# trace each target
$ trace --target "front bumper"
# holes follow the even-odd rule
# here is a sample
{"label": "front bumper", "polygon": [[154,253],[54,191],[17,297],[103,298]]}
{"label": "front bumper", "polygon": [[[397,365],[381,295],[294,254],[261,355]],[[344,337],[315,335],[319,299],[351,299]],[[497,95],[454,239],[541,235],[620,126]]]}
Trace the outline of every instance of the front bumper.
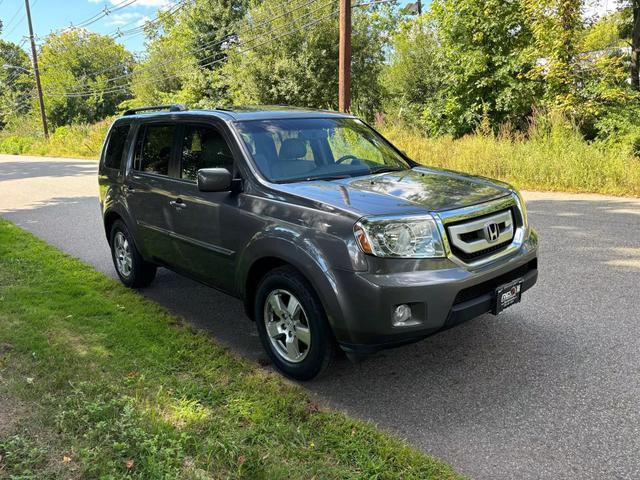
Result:
{"label": "front bumper", "polygon": [[[523,293],[537,282],[537,234],[532,230],[519,249],[508,256],[481,267],[471,269],[449,260],[433,260],[432,269],[425,269],[424,263],[419,270],[412,271],[400,268],[397,272],[378,269],[366,273],[336,272],[336,278],[339,289],[338,301],[342,315],[342,319],[333,319],[334,332],[341,347],[347,352],[368,353],[413,342],[491,311],[495,288],[518,278],[523,278]],[[392,320],[393,309],[400,304],[409,304],[418,323],[410,326],[394,326]]]}

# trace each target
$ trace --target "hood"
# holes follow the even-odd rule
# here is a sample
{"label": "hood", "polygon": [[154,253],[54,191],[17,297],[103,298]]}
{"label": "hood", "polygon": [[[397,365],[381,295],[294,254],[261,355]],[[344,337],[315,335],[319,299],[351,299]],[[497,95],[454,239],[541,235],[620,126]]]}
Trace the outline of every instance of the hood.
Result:
{"label": "hood", "polygon": [[385,215],[417,213],[427,211],[435,212],[460,208],[501,198],[510,193],[508,185],[482,178],[449,171],[422,167],[417,167],[409,170],[330,181],[314,181],[279,185],[279,190],[360,215]]}

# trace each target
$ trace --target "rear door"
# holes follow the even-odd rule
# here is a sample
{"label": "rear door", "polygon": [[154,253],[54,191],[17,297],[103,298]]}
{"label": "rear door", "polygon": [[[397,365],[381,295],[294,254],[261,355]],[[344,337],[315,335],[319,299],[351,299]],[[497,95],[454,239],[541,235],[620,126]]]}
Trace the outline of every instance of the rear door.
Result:
{"label": "rear door", "polygon": [[233,175],[234,169],[234,159],[223,131],[210,123],[181,123],[178,143],[180,146],[177,157],[178,169],[174,202],[172,206],[172,221],[175,228],[175,247],[178,260],[195,278],[225,291],[232,291],[234,276],[233,264],[235,251],[229,245],[225,245],[222,229],[227,227],[233,230],[237,211],[238,194],[230,192],[200,192],[197,187],[196,179],[198,169],[216,167],[227,168]]}
{"label": "rear door", "polygon": [[129,210],[135,220],[137,233],[136,240],[142,245],[137,245],[146,257],[171,266],[176,265],[175,251],[173,247],[172,232],[174,228],[172,224],[172,208],[170,204],[175,198],[175,181],[170,175],[175,175],[178,133],[177,123],[173,122],[160,122],[140,125],[136,136],[133,162],[126,179],[125,192]]}

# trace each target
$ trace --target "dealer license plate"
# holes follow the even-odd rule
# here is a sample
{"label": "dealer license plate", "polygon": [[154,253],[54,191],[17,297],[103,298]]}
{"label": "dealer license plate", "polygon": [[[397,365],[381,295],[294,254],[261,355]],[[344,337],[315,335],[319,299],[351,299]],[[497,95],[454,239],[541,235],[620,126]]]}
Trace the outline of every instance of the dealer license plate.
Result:
{"label": "dealer license plate", "polygon": [[496,289],[495,294],[494,308],[492,314],[497,315],[506,309],[520,302],[522,291],[523,279],[521,278],[500,286]]}

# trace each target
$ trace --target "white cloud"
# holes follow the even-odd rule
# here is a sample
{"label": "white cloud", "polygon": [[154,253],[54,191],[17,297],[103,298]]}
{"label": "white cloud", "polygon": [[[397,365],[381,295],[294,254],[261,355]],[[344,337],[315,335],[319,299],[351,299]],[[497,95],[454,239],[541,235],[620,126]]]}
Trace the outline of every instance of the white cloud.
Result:
{"label": "white cloud", "polygon": [[141,26],[145,24],[146,22],[151,20],[151,18],[147,16],[143,16],[136,22],[136,26]]}
{"label": "white cloud", "polygon": [[116,13],[112,14],[107,17],[107,21],[105,24],[109,26],[119,26],[124,25],[130,23],[135,20],[142,18],[144,16],[140,13],[134,12],[128,12],[126,13]]}

